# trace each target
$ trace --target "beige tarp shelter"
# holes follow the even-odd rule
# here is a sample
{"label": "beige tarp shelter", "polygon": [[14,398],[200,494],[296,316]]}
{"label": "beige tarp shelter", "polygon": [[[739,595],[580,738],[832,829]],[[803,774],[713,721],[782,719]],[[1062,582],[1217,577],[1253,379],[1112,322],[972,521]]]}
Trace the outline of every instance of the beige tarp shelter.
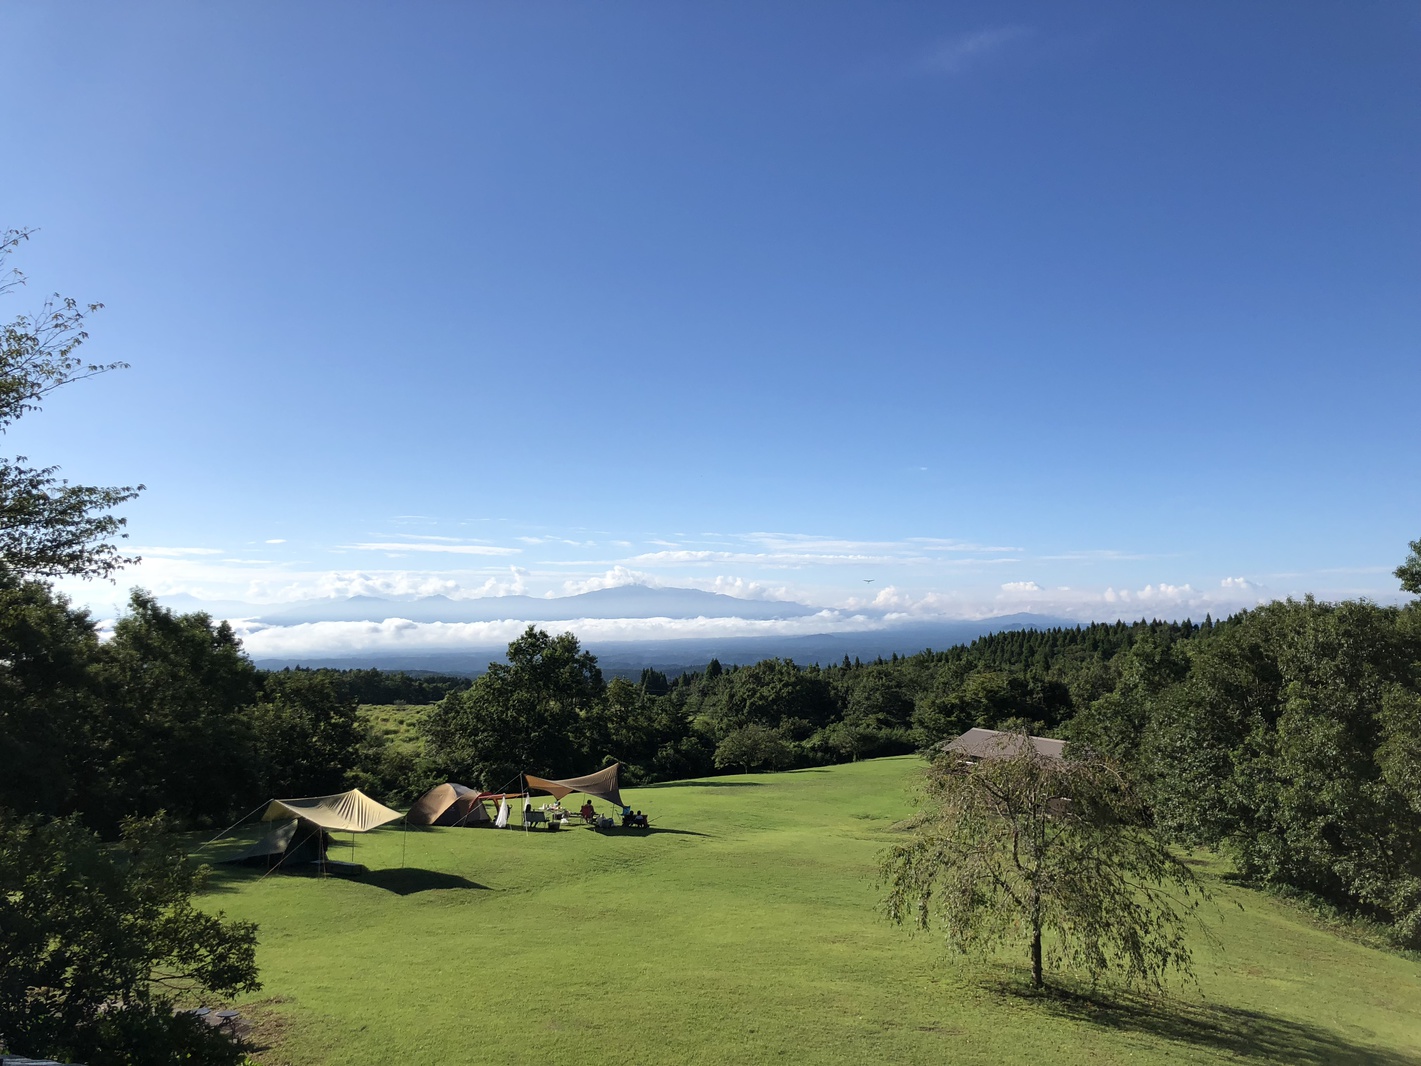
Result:
{"label": "beige tarp shelter", "polygon": [[1065,741],[981,728],[972,728],[953,740],[943,745],[944,750],[957,752],[971,759],[1009,758],[1022,753],[1027,743],[1040,756],[1057,759],[1062,758],[1066,745]]}
{"label": "beige tarp shelter", "polygon": [[[225,862],[260,862],[270,867],[291,863],[320,863],[327,866],[326,850],[330,832],[364,832],[403,817],[400,813],[353,789],[348,792],[327,796],[272,800],[265,809],[260,821],[280,823],[272,832]],[[347,863],[334,863],[328,865],[356,868]]]}
{"label": "beige tarp shelter", "polygon": [[484,801],[488,797],[499,798],[495,795],[483,793],[460,784],[450,782],[434,786],[423,794],[410,809],[407,816],[410,824],[421,825],[474,827],[493,827],[493,820]]}
{"label": "beige tarp shelter", "polygon": [[383,805],[367,796],[357,788],[343,793],[324,796],[271,801],[261,819],[267,821],[297,818],[329,831],[365,832],[402,817],[401,813]]}
{"label": "beige tarp shelter", "polygon": [[614,764],[596,773],[577,778],[557,780],[545,779],[531,775],[525,775],[526,786],[530,789],[549,793],[559,801],[569,793],[576,792],[607,801],[621,807],[625,806],[619,793],[619,764]]}

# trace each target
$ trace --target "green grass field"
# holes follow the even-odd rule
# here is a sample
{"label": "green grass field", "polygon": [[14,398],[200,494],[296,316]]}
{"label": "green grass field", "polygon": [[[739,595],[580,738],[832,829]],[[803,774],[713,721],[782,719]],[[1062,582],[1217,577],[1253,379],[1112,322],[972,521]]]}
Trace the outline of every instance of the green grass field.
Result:
{"label": "green grass field", "polygon": [[1035,998],[1023,993],[1023,969],[1013,957],[967,969],[927,936],[908,937],[876,912],[875,859],[910,806],[909,788],[921,762],[907,756],[827,769],[666,784],[627,791],[628,802],[652,815],[650,834],[385,828],[332,852],[368,865],[372,873],[355,881],[251,873],[221,867],[204,905],[259,922],[263,991],[239,1005],[268,1049],[255,1055],[264,1066],[374,1063],[693,1064],[813,1063],[1111,1064],[1282,1063],[1306,1066],[1421,1066],[1421,964],[1353,942],[1318,926],[1290,905],[1222,881],[1215,866],[1200,868],[1218,892],[1217,949],[1202,940],[1195,959],[1201,988],[1150,1001],[1113,994]]}

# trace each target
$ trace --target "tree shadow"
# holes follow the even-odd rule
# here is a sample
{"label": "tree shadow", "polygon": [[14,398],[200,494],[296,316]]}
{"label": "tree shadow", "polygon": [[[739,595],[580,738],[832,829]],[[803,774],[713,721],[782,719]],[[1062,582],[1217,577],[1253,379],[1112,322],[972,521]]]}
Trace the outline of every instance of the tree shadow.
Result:
{"label": "tree shadow", "polygon": [[355,883],[366,884],[403,896],[431,890],[464,889],[489,890],[486,886],[461,876],[418,868],[407,867],[372,871],[357,879]]}
{"label": "tree shadow", "polygon": [[1078,1022],[1128,1033],[1145,1034],[1187,1045],[1223,1052],[1242,1062],[1284,1062],[1297,1066],[1421,1066],[1421,1058],[1407,1053],[1355,1043],[1333,1030],[1259,1011],[1206,1002],[1191,1002],[1165,997],[1152,997],[1120,991],[1106,993],[1057,988],[1035,993],[1022,985],[1002,983],[996,988],[1005,995],[1033,999],[1052,1014]]}
{"label": "tree shadow", "polygon": [[614,826],[609,830],[600,831],[608,835],[642,837],[666,834],[667,835],[683,835],[701,837],[708,837],[712,835],[701,832],[657,826],[654,825],[646,828],[641,828]]}
{"label": "tree shadow", "polygon": [[[314,863],[277,865],[269,869],[261,865],[225,864],[212,866],[201,892],[205,895],[218,895],[234,893],[269,877],[338,878],[358,884],[364,884],[400,895],[408,895],[429,890],[460,889],[488,890],[487,886],[457,875],[411,867],[371,870],[361,867],[359,872],[352,868],[355,864],[338,864],[333,861],[330,868],[323,870]],[[338,872],[333,868],[338,865],[346,865],[346,871]]]}
{"label": "tree shadow", "polygon": [[242,864],[216,864],[209,867],[209,871],[203,884],[202,895],[212,895],[236,892],[240,886],[258,881],[267,873],[266,869]]}

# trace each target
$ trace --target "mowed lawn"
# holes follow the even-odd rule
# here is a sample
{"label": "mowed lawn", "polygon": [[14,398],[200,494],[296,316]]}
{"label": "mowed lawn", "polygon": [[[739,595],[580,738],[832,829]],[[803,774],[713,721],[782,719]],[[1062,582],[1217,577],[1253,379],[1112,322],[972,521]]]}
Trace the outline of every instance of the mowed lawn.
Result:
{"label": "mowed lawn", "polygon": [[650,834],[442,829],[374,831],[333,852],[372,869],[361,881],[221,871],[203,905],[258,922],[263,991],[239,1005],[271,1047],[255,1056],[265,1065],[408,1063],[646,1064],[861,1063],[1065,1064],[1274,1062],[1312,1066],[1421,1066],[1421,964],[1343,939],[1286,905],[1204,874],[1218,891],[1217,948],[1199,941],[1199,991],[1180,986],[1167,1000],[1035,998],[1022,994],[1022,969],[1013,957],[969,969],[928,936],[911,937],[880,919],[874,861],[910,808],[910,785],[923,763],[907,756],[833,768],[667,784],[626,791],[627,800],[653,817]]}

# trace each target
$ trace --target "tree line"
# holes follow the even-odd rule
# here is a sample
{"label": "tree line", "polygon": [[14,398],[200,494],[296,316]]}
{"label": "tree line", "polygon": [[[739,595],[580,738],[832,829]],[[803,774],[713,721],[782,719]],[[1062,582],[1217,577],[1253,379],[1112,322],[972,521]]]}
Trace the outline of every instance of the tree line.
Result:
{"label": "tree line", "polygon": [[160,813],[187,827],[224,826],[267,797],[332,793],[360,784],[377,791],[406,791],[403,765],[385,765],[386,745],[359,720],[357,709],[363,697],[428,699],[468,685],[463,678],[418,678],[375,671],[258,670],[244,653],[230,626],[201,613],[176,614],[138,590],[108,640],[101,641],[94,620],[43,584],[0,569],[0,808],[52,817],[78,814],[89,827],[111,838],[125,818]]}

